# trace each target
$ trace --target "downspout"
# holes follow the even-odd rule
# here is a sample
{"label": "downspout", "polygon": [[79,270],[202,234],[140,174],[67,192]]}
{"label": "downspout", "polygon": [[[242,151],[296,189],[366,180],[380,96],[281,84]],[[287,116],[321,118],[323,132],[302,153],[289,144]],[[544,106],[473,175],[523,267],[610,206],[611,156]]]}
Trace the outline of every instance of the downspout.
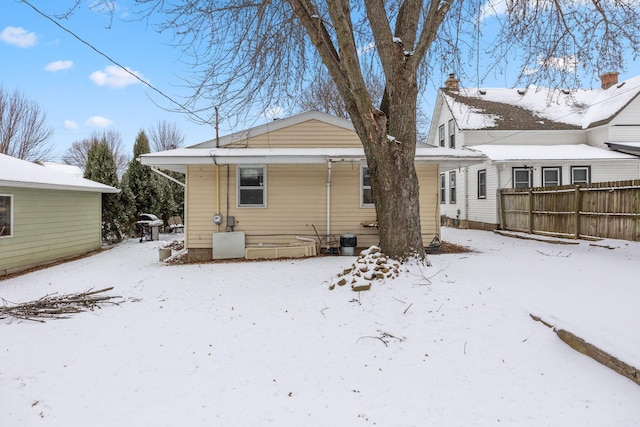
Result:
{"label": "downspout", "polygon": [[331,180],[332,162],[328,158],[327,163],[328,170],[327,173],[327,181],[326,185],[327,187],[326,214],[326,249],[329,250],[329,246],[331,230],[331,216],[330,212],[331,206]]}
{"label": "downspout", "polygon": [[467,228],[469,228],[469,212],[468,214],[469,206],[469,187],[468,185],[469,181],[468,177],[469,173],[469,167],[465,167],[467,168],[462,168],[464,169],[465,179],[465,201],[464,205],[465,213],[464,217],[467,224]]}
{"label": "downspout", "polygon": [[496,196],[497,200],[496,207],[496,222],[499,223],[499,229],[504,231],[504,225],[502,220],[502,216],[501,214],[503,209],[500,190],[502,189],[501,178],[501,173],[504,165],[496,165],[492,162],[489,164],[495,165],[497,185]]}
{"label": "downspout", "polygon": [[[220,214],[220,177],[219,170],[220,166],[217,164],[215,165],[216,171],[216,214]],[[220,224],[217,224],[217,232],[220,232]]]}
{"label": "downspout", "polygon": [[[216,214],[220,216],[220,177],[219,170],[220,166],[216,163],[215,167],[216,169]],[[215,109],[216,117],[215,126],[216,144],[216,148],[219,148],[219,135],[218,128],[219,130],[218,119],[218,108],[216,105]],[[217,232],[220,232],[220,224],[216,224],[217,228]]]}

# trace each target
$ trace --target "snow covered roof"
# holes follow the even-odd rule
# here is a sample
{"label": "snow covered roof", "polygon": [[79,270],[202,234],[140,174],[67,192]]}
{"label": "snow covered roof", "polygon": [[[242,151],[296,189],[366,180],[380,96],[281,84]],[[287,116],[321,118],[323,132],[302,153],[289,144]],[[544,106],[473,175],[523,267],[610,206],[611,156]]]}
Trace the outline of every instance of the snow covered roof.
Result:
{"label": "snow covered roof", "polygon": [[465,130],[481,129],[508,130],[559,129],[585,129],[606,123],[612,119],[630,102],[640,93],[640,75],[605,89],[560,90],[531,86],[525,89],[488,88],[484,89],[467,88],[453,89],[441,89],[442,96],[453,115],[459,128]]}
{"label": "snow covered roof", "polygon": [[81,191],[105,193],[116,193],[120,191],[119,189],[86,179],[78,177],[6,155],[0,153],[0,187],[19,187],[24,188],[47,189]]}
{"label": "snow covered roof", "polygon": [[[207,165],[242,164],[324,164],[330,161],[334,162],[347,161],[365,161],[364,148],[214,148],[181,148],[174,150],[144,154],[139,158],[142,164],[185,173],[187,165],[205,164]],[[425,162],[438,163],[442,170],[467,166],[487,160],[483,154],[466,150],[457,150],[421,144],[416,150],[415,162]]]}
{"label": "snow covered roof", "polygon": [[83,172],[78,166],[63,164],[52,162],[43,162],[42,165],[48,168],[78,177],[83,177]]}
{"label": "snow covered roof", "polygon": [[595,161],[614,160],[637,160],[639,159],[635,156],[610,150],[591,146],[584,144],[562,145],[503,145],[488,144],[469,147],[469,149],[485,154],[490,159],[494,161],[505,162],[525,161],[548,160],[579,160],[591,162]]}

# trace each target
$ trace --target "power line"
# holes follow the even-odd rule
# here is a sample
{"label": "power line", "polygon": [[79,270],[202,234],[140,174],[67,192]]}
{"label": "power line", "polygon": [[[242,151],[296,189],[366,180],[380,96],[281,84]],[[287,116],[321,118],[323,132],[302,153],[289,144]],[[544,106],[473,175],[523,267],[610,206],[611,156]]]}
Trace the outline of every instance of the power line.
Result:
{"label": "power line", "polygon": [[209,120],[204,119],[195,112],[191,110],[165,93],[137,75],[102,51],[97,48],[89,42],[79,36],[71,30],[67,28],[51,17],[37,8],[27,0],[21,0],[21,2],[29,6],[37,13],[54,24],[61,29],[72,36],[95,52],[133,77],[152,90],[168,100],[173,104],[178,106],[186,113],[195,117],[201,121],[202,123],[211,124]]}

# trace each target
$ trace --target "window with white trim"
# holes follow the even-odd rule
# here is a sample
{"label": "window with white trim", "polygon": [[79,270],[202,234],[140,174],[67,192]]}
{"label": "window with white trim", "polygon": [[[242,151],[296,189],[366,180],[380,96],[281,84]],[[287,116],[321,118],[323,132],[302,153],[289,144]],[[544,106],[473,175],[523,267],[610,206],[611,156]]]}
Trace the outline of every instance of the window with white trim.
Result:
{"label": "window with white trim", "polygon": [[446,177],[444,173],[440,173],[440,203],[445,205],[446,201]]}
{"label": "window with white trim", "polygon": [[532,187],[531,170],[527,167],[517,167],[512,169],[512,176],[513,188],[527,188]]}
{"label": "window with white trim", "polygon": [[373,207],[374,205],[373,197],[371,187],[371,179],[369,173],[369,168],[363,165],[360,170],[360,183],[361,195],[360,199],[361,203],[361,207]]}
{"label": "window with white trim", "polygon": [[13,236],[13,196],[6,194],[0,194],[0,238],[9,237]]}
{"label": "window with white trim", "polygon": [[456,202],[456,172],[454,171],[450,171],[449,174],[449,200],[450,204],[455,204]]}
{"label": "window with white trim", "polygon": [[483,170],[478,170],[477,179],[477,195],[478,199],[486,199],[486,169],[481,169]]}
{"label": "window with white trim", "polygon": [[562,185],[561,184],[561,167],[542,167],[542,187],[558,186]]}
{"label": "window with white trim", "polygon": [[452,119],[448,122],[449,142],[449,148],[455,148],[455,123],[453,119]]}
{"label": "window with white trim", "polygon": [[266,207],[266,166],[237,166],[237,207]]}
{"label": "window with white trim", "polygon": [[590,171],[590,166],[571,166],[571,183],[575,185],[578,184],[588,184],[591,182]]}
{"label": "window with white trim", "polygon": [[444,147],[445,145],[445,131],[444,124],[443,124],[439,126],[439,131],[438,129],[439,135],[439,145],[440,147]]}

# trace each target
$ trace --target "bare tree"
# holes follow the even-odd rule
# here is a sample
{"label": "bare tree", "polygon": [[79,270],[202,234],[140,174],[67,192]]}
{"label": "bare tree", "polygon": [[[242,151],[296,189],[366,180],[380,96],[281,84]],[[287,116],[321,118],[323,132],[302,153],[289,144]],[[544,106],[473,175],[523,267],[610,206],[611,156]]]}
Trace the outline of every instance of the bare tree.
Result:
{"label": "bare tree", "polygon": [[121,134],[117,131],[112,129],[108,129],[102,132],[94,131],[88,139],[84,139],[80,141],[73,142],[71,146],[67,149],[63,155],[63,159],[64,163],[77,166],[84,171],[87,163],[89,151],[94,143],[105,142],[113,154],[117,169],[118,176],[122,176],[128,165],[129,160],[128,156],[124,154]]}
{"label": "bare tree", "polygon": [[151,142],[151,147],[153,151],[162,151],[174,149],[182,147],[184,142],[184,136],[178,129],[176,123],[170,123],[165,120],[159,120],[154,127],[150,129],[149,133]]}
{"label": "bare tree", "polygon": [[[572,57],[582,70],[598,73],[623,66],[625,48],[640,54],[640,22],[637,0],[488,0],[254,0],[194,0],[187,2],[166,2],[162,0],[137,0],[146,15],[159,14],[165,18],[160,30],[172,30],[176,42],[191,56],[193,97],[187,108],[214,116],[210,105],[220,105],[228,116],[239,116],[257,106],[266,107],[292,99],[291,94],[300,93],[304,80],[324,66],[338,89],[366,154],[378,220],[381,246],[391,256],[403,258],[416,253],[423,257],[418,196],[418,181],[414,167],[416,140],[417,97],[437,64],[458,74],[479,72],[480,59],[491,54],[495,66],[518,59],[525,68],[534,60],[541,71],[528,77],[562,84],[568,73],[554,71],[559,59]],[[483,21],[493,6],[500,35],[492,45],[481,45]],[[365,76],[371,70],[380,73],[386,86],[382,102],[375,103],[367,87]]]}
{"label": "bare tree", "polygon": [[0,85],[0,152],[18,158],[29,161],[48,160],[52,157],[53,149],[50,140],[54,129],[46,124],[46,113],[42,111],[36,102],[28,100],[17,90],[11,93],[5,90],[4,86]]}
{"label": "bare tree", "polygon": [[[305,111],[316,110],[349,120],[349,116],[344,99],[340,93],[335,83],[327,73],[326,70],[321,70],[304,89],[300,94],[298,104],[300,110]],[[384,84],[377,76],[370,76],[367,80],[367,86],[372,98],[373,104],[380,105],[384,91]]]}

